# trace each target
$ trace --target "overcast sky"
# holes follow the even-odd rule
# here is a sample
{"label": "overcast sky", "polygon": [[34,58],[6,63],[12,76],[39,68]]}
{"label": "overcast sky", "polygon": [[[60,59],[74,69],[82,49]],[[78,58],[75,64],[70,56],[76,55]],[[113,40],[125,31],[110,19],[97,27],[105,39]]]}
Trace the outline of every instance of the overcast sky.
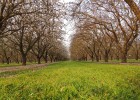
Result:
{"label": "overcast sky", "polygon": [[[66,33],[64,36],[64,41],[65,45],[69,48],[70,45],[71,35],[74,34],[75,30],[74,29],[74,22],[70,21],[64,20],[65,27],[64,25],[63,29]],[[76,0],[59,0],[63,3],[75,2],[74,1]]]}
{"label": "overcast sky", "polygon": [[[64,37],[64,43],[67,48],[67,49],[69,53],[70,56],[70,54],[69,49],[71,41],[71,37],[75,32],[74,22],[72,21],[67,21],[65,18],[64,20],[64,24],[65,24],[63,28],[63,30],[64,30],[66,34],[62,37]],[[63,3],[75,2],[77,0],[59,0]]]}

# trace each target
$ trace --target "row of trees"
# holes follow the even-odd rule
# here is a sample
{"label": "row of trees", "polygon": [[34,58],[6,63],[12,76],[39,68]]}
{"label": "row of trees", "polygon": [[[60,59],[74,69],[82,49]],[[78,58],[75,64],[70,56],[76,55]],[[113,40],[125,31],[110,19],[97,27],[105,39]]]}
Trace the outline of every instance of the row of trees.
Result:
{"label": "row of trees", "polygon": [[63,42],[62,35],[63,37],[64,32],[62,29],[63,24],[62,21],[63,11],[61,10],[63,6],[61,5],[59,1],[55,0],[56,1],[48,0],[3,0],[1,1],[0,2],[0,59],[2,63],[7,62],[8,64],[11,62],[15,62],[19,63],[21,60],[22,64],[22,65],[26,65],[27,60],[32,62],[37,60],[38,64],[40,64],[43,57],[45,62],[49,61],[48,60],[48,56],[51,61],[63,60],[67,59],[67,51],[65,47],[62,42]]}
{"label": "row of trees", "polygon": [[[120,60],[120,58],[123,62],[123,58],[122,60],[121,55],[122,57],[121,52],[119,49],[117,49],[115,42],[110,39],[109,37],[104,35],[103,37],[94,38],[93,34],[91,34],[80,32],[82,33],[78,33],[73,36],[71,45],[70,49],[71,53],[71,56],[72,60],[90,60],[99,62],[99,60],[104,60],[104,62],[108,62],[110,60],[115,60],[113,59]],[[137,39],[135,39],[130,49],[127,54],[126,58],[138,60],[139,59],[140,51],[140,41],[137,37]]]}
{"label": "row of trees", "polygon": [[139,56],[140,44],[140,35],[139,37],[140,29],[139,20],[135,15],[130,8],[126,3],[126,2],[118,0],[119,1],[113,0],[93,0],[85,1],[87,0],[83,0],[75,7],[73,15],[78,23],[76,26],[77,26],[76,33],[72,39],[71,48],[70,47],[71,55],[72,59],[79,59],[86,60],[88,56],[89,56],[91,60],[92,60],[96,59],[97,63],[103,57],[106,63],[110,57],[112,60],[113,58],[120,59],[120,57],[123,63],[127,62],[127,58],[134,58],[134,57],[138,60]]}

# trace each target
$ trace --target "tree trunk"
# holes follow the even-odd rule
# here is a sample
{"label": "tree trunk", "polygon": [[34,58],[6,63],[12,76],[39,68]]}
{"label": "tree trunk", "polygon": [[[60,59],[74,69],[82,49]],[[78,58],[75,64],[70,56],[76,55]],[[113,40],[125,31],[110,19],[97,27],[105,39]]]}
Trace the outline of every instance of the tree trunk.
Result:
{"label": "tree trunk", "polygon": [[134,13],[140,22],[140,10],[136,3],[135,4],[134,0],[125,0],[125,2],[129,5],[131,9]]}
{"label": "tree trunk", "polygon": [[107,62],[108,62],[108,52],[109,51],[105,50],[104,61]]}
{"label": "tree trunk", "polygon": [[48,63],[48,51],[47,53],[46,51],[45,56],[43,56],[45,63]]}
{"label": "tree trunk", "polygon": [[37,57],[37,60],[38,64],[41,64],[41,57]]}
{"label": "tree trunk", "polygon": [[88,56],[86,54],[86,62],[88,60]]}
{"label": "tree trunk", "polygon": [[98,49],[97,53],[94,53],[95,55],[96,62],[99,62],[99,51]]}
{"label": "tree trunk", "polygon": [[53,62],[56,62],[57,60],[57,58],[55,58],[54,57]]}
{"label": "tree trunk", "polygon": [[111,60],[113,60],[113,54],[111,54],[110,57]]}
{"label": "tree trunk", "polygon": [[135,59],[138,60],[139,58],[139,51],[137,50],[135,55]]}
{"label": "tree trunk", "polygon": [[[94,62],[94,58],[92,56],[92,62]],[[87,61],[87,60],[86,59],[86,61]]]}
{"label": "tree trunk", "polygon": [[6,63],[9,64],[9,60],[7,59],[6,58]]}
{"label": "tree trunk", "polygon": [[99,62],[99,56],[96,55],[95,58],[96,58],[96,62]]}
{"label": "tree trunk", "polygon": [[50,58],[52,64],[53,61],[53,60],[54,59]]}
{"label": "tree trunk", "polygon": [[19,64],[19,60],[17,58],[16,63]]}
{"label": "tree trunk", "polygon": [[54,58],[54,56],[52,54],[50,57],[51,62],[53,62]]}
{"label": "tree trunk", "polygon": [[26,59],[27,61],[26,55],[22,55],[22,65],[25,66],[26,66]]}
{"label": "tree trunk", "polygon": [[94,60],[94,56],[92,54],[91,59],[93,63]]}
{"label": "tree trunk", "polygon": [[10,57],[6,57],[6,63],[9,64],[10,62]]}
{"label": "tree trunk", "polygon": [[15,62],[19,64],[19,62],[18,53],[15,60]]}
{"label": "tree trunk", "polygon": [[100,53],[99,57],[100,59],[98,60],[102,60],[102,57]]}
{"label": "tree trunk", "polygon": [[87,54],[85,57],[85,61],[87,61]]}
{"label": "tree trunk", "polygon": [[46,56],[44,60],[45,60],[45,63],[48,63],[48,57]]}
{"label": "tree trunk", "polygon": [[121,59],[122,64],[123,63],[127,63],[127,52],[126,50],[123,54],[122,52]]}
{"label": "tree trunk", "polygon": [[116,58],[119,62],[120,57],[119,59],[119,55],[116,55]]}

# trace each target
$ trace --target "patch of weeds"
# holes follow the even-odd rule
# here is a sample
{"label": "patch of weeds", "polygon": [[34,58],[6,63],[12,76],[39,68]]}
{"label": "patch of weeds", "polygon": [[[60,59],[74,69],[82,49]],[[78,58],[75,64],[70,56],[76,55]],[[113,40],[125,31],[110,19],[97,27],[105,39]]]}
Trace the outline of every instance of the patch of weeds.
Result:
{"label": "patch of weeds", "polygon": [[100,98],[100,100],[112,100],[112,98],[114,95],[114,91],[110,88],[108,87],[110,86],[101,85],[103,86],[94,86],[92,90],[90,91],[92,91],[92,95],[94,95],[96,97]]}
{"label": "patch of weeds", "polygon": [[125,80],[126,81],[117,85],[118,91],[118,92],[114,99],[115,99],[119,100],[117,99],[121,100],[140,100],[140,74],[139,74],[134,77],[128,78]]}
{"label": "patch of weeds", "polygon": [[0,77],[5,77],[12,76],[17,74],[21,74],[31,71],[29,70],[24,70],[22,71],[14,71],[2,72],[0,73]]}

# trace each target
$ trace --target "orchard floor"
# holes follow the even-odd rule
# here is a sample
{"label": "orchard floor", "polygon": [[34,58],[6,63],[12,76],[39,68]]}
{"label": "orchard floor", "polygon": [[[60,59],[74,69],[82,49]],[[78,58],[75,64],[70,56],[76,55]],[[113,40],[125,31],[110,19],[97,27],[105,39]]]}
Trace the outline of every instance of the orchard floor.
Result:
{"label": "orchard floor", "polygon": [[106,64],[87,62],[72,62],[68,61],[70,62],[62,62],[51,64],[39,70],[27,70],[14,72],[0,73],[0,100],[140,100],[140,66],[138,65],[120,64]]}
{"label": "orchard floor", "polygon": [[31,69],[29,70],[39,69],[43,67],[45,67],[49,64],[32,64],[30,65],[22,66],[20,65],[16,66],[2,67],[0,69],[0,73],[5,72],[11,72],[24,70],[28,70]]}

